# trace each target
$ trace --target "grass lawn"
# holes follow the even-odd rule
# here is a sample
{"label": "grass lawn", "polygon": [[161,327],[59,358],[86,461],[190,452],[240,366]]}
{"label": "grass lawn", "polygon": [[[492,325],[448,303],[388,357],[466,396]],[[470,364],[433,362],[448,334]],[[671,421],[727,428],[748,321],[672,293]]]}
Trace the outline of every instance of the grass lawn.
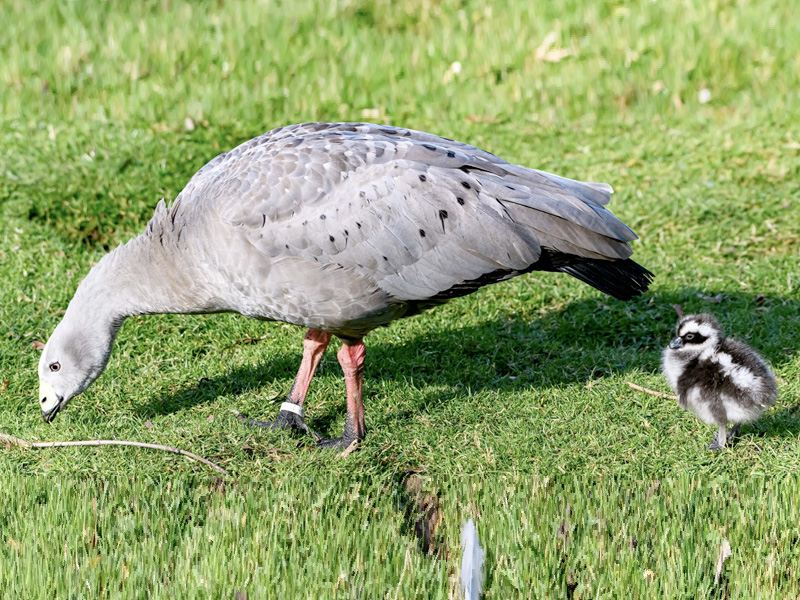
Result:
{"label": "grass lawn", "polygon": [[[472,516],[487,554],[486,598],[602,597],[779,598],[799,596],[797,474],[800,461],[800,25],[793,2],[570,2],[389,0],[83,3],[66,0],[0,2],[0,284],[0,431],[29,440],[119,439],[177,446],[206,457],[231,472],[221,479],[202,465],[171,454],[135,448],[70,448],[35,450],[0,447],[0,596],[53,598],[457,598],[460,525]],[[616,189],[610,208],[639,235],[634,258],[658,276],[648,295],[624,304],[564,275],[531,273],[369,334],[365,394],[368,436],[360,451],[344,459],[300,443],[299,436],[243,428],[228,410],[265,420],[276,413],[299,363],[303,330],[286,324],[257,322],[237,315],[140,317],[125,322],[105,374],[48,426],[36,406],[38,341],[47,341],[82,277],[107,250],[141,232],[159,199],[173,199],[196,170],[219,153],[278,125],[315,120],[384,122],[424,130],[478,145],[512,161],[578,179],[610,182]],[[782,382],[779,402],[731,448],[714,455],[704,449],[714,432],[670,401],[632,391],[626,381],[668,392],[657,365],[674,326],[676,302],[688,312],[712,311],[731,334],[758,347]],[[344,420],[344,383],[334,352],[327,353],[306,402],[308,423],[326,435],[340,435]],[[407,514],[415,504],[403,481],[413,471],[439,503],[434,552],[423,553]],[[725,539],[733,549],[715,585],[716,562]]]}

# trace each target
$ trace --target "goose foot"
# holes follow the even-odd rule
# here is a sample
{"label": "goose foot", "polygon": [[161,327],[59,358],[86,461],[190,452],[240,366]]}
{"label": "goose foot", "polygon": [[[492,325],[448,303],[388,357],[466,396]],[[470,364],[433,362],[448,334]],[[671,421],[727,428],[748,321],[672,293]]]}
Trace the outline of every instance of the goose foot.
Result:
{"label": "goose foot", "polygon": [[362,440],[354,436],[350,437],[343,435],[341,437],[330,439],[319,439],[317,442],[317,447],[323,449],[350,451],[346,453],[348,454],[354,450],[355,450]]}
{"label": "goose foot", "polygon": [[276,417],[274,421],[267,422],[253,419],[247,419],[240,414],[236,413],[238,419],[242,422],[248,425],[261,427],[270,430],[298,429],[303,431],[314,437],[317,442],[323,439],[322,436],[310,428],[305,422],[302,416],[293,412],[281,410]]}
{"label": "goose foot", "polygon": [[[348,415],[342,436],[331,439],[317,439],[317,448],[336,449],[348,450],[355,442],[356,446],[363,441],[364,434],[359,435],[351,415]],[[364,431],[363,424],[361,431]],[[355,448],[349,451],[352,452]]]}

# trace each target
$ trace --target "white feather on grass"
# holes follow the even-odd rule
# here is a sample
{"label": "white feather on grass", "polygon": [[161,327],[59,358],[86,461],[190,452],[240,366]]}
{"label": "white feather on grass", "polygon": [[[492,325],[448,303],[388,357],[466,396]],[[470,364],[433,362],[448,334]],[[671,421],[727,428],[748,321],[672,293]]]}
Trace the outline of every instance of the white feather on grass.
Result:
{"label": "white feather on grass", "polygon": [[461,538],[463,553],[461,568],[461,581],[465,600],[479,600],[482,590],[484,551],[479,544],[474,523],[470,518],[462,529]]}

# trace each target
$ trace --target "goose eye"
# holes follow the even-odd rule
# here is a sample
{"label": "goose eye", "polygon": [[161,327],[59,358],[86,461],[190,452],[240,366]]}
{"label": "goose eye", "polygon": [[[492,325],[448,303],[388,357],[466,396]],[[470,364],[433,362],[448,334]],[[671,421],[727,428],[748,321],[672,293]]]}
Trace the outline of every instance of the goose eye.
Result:
{"label": "goose eye", "polygon": [[61,366],[59,362],[54,362],[49,365],[49,368],[51,372],[57,372],[60,370]]}
{"label": "goose eye", "polygon": [[692,342],[695,338],[695,334],[693,333],[689,333],[684,336],[686,341]]}

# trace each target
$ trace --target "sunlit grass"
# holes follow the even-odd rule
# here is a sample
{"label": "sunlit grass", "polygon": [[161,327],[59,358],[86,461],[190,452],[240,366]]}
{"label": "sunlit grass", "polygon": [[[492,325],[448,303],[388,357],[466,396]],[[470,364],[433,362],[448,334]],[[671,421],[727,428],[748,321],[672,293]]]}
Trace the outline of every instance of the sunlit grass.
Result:
{"label": "sunlit grass", "polygon": [[[474,478],[427,481],[425,489],[440,499],[431,553],[424,554],[404,518],[411,500],[399,478],[356,478],[343,482],[331,476],[267,478],[260,483],[203,483],[192,479],[154,480],[145,477],[113,478],[102,483],[13,477],[14,486],[0,489],[2,528],[0,592],[9,597],[61,597],[168,598],[193,596],[262,598],[275,597],[308,598],[397,597],[453,598],[460,565],[459,536],[461,523],[473,517],[487,557],[486,598],[601,597],[688,597],[781,598],[795,595],[798,563],[798,506],[784,500],[798,492],[796,479],[696,480],[680,475],[645,481],[635,486],[624,480],[562,477],[542,479],[514,474],[486,480]],[[727,540],[732,554],[721,566],[715,585],[720,550]]]}
{"label": "sunlit grass", "polygon": [[[459,527],[471,515],[487,548],[487,597],[786,597],[798,566],[791,478],[798,472],[800,212],[800,25],[791,2],[563,3],[427,1],[369,2],[25,2],[1,2],[0,73],[0,430],[30,440],[119,438],[177,446],[209,458],[232,472],[222,492],[207,469],[182,457],[131,448],[0,449],[0,565],[0,595],[41,597],[194,597],[391,597],[455,597]],[[370,334],[365,384],[368,436],[362,449],[345,460],[297,444],[297,436],[243,428],[227,411],[269,419],[289,389],[300,357],[301,330],[230,315],[141,317],[124,324],[106,373],[50,426],[42,422],[35,399],[38,353],[31,344],[50,335],[81,278],[104,253],[142,230],[159,198],[173,199],[194,172],[214,156],[263,131],[292,121],[364,119],[423,129],[484,147],[510,160],[579,179],[610,182],[616,190],[610,208],[639,234],[634,257],[658,275],[648,296],[620,303],[564,276],[532,273]],[[732,449],[713,455],[703,450],[714,433],[672,402],[634,392],[626,381],[667,392],[657,364],[675,320],[674,302],[688,311],[713,310],[730,333],[758,347],[781,379],[781,399]],[[401,481],[408,471],[420,472],[442,503],[441,557],[423,556],[406,521]],[[308,424],[328,435],[339,435],[344,419],[344,387],[337,359],[329,352],[307,400]],[[719,585],[713,586],[714,568],[722,538],[734,548]]]}

